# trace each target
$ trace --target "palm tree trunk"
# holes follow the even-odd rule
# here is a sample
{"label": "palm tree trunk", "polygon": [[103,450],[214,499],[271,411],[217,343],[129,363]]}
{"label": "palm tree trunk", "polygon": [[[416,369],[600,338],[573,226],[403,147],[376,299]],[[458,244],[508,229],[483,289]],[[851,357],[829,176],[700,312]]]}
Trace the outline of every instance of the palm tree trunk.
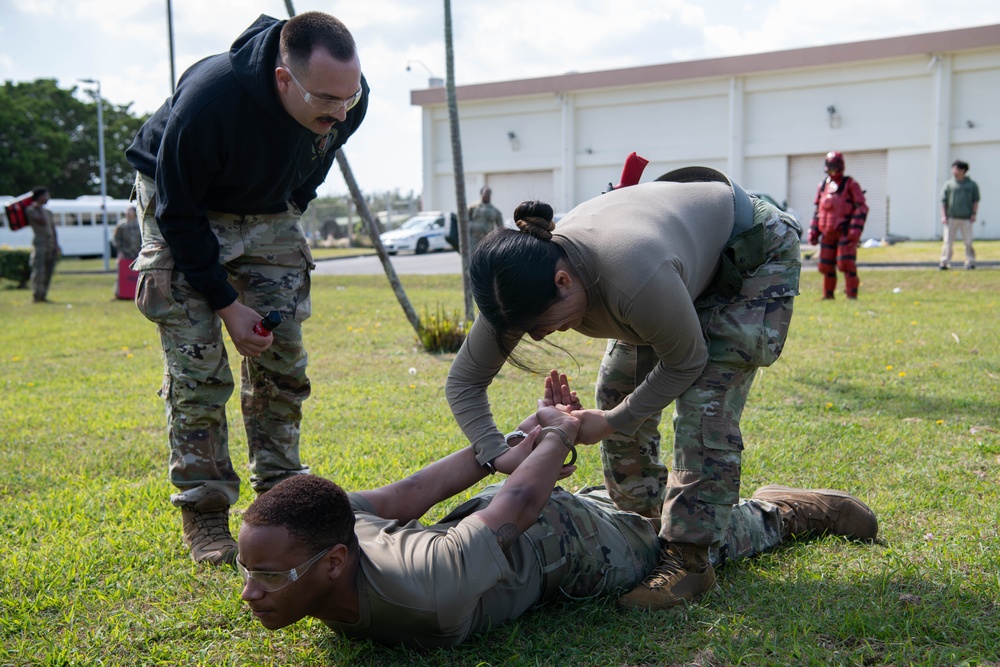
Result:
{"label": "palm tree trunk", "polygon": [[[358,186],[343,150],[338,150],[335,155],[337,161],[350,192],[359,215],[365,222],[374,246],[398,301],[411,325],[419,338],[421,331],[421,322],[408,298],[380,239],[379,229]],[[286,7],[290,17],[296,16],[292,0],[285,0]]]}
{"label": "palm tree trunk", "polygon": [[364,220],[373,244],[398,301],[419,338],[421,330],[421,322],[409,300],[380,238],[378,225],[371,213],[354,177],[345,154],[339,149],[335,154],[337,161],[355,204],[359,216]]}
{"label": "palm tree trunk", "polygon": [[446,83],[456,200],[457,214],[459,226],[459,244],[462,266],[462,278],[466,321],[470,322],[474,319],[473,301],[470,276],[470,263],[471,255],[469,222],[461,144],[454,73],[454,57],[452,33],[451,8],[450,0],[444,0],[445,37],[446,51]]}

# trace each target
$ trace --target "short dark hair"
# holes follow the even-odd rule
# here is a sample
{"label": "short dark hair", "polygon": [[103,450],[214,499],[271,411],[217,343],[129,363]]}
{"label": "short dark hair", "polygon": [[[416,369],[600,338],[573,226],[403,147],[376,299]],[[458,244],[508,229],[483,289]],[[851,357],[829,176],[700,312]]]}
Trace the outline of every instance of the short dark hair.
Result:
{"label": "short dark hair", "polygon": [[966,172],[969,170],[969,166],[967,162],[960,160],[955,160],[952,164],[952,166]]}
{"label": "short dark hair", "polygon": [[279,51],[282,63],[306,67],[313,52],[317,47],[323,48],[335,59],[341,62],[351,61],[356,55],[356,45],[353,37],[345,25],[338,19],[326,13],[314,11],[296,15],[281,27]]}
{"label": "short dark hair", "polygon": [[32,189],[32,198],[35,199],[45,194],[50,194],[50,189],[45,186],[37,186]]}
{"label": "short dark hair", "polygon": [[243,522],[252,526],[278,526],[286,528],[293,539],[308,550],[317,551],[343,543],[353,552],[359,547],[354,529],[355,518],[345,491],[332,481],[312,475],[298,474],[283,480],[255,500],[244,513]]}

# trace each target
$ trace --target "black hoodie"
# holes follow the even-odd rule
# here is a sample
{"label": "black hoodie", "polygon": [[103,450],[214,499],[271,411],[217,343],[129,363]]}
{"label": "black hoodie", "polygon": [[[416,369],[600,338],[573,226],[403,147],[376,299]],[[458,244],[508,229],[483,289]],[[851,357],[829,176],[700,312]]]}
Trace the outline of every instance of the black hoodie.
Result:
{"label": "black hoodie", "polygon": [[219,261],[219,244],[208,223],[207,210],[241,215],[275,213],[287,210],[290,201],[303,213],[335,160],[335,153],[359,127],[367,111],[369,89],[363,76],[361,101],[325,136],[316,135],[287,114],[279,101],[274,78],[282,21],[262,15],[233,44],[230,52],[211,56],[196,63],[183,74],[174,93],[143,125],[125,155],[134,169],[156,180],[156,221],[178,268],[216,310],[229,305],[238,297]]}

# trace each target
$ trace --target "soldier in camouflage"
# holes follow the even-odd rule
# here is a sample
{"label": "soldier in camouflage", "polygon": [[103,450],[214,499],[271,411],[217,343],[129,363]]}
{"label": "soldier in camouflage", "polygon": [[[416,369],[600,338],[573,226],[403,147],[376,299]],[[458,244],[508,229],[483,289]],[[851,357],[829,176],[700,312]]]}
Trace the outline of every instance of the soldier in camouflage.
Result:
{"label": "soldier in camouflage", "polygon": [[480,191],[480,201],[469,208],[470,240],[470,247],[474,251],[483,237],[490,232],[503,226],[503,218],[501,213],[491,202],[492,189],[485,186]]}
{"label": "soldier in camouflage", "polygon": [[[118,299],[134,299],[134,287],[138,277],[137,273],[131,267],[132,262],[137,258],[141,248],[141,231],[137,216],[136,208],[132,206],[126,210],[126,219],[117,223],[112,239],[112,244],[117,251],[118,261],[118,279],[115,284],[114,291],[114,297]],[[126,293],[122,293],[121,287],[126,284],[132,288]]]}
{"label": "soldier in camouflage", "polygon": [[[518,466],[504,483],[489,486],[436,523],[424,525],[417,520],[434,505],[461,493],[487,476],[471,447],[450,455],[407,478],[374,490],[346,493],[332,482],[313,476],[288,478],[249,506],[240,530],[238,567],[244,578],[243,599],[263,626],[273,631],[311,615],[345,636],[422,649],[453,647],[551,600],[573,601],[618,594],[639,584],[658,564],[661,549],[654,522],[637,514],[619,510],[603,488],[593,487],[571,494],[554,484],[575,469],[563,461],[581,423],[565,410],[574,402],[564,378],[554,374],[556,390],[548,377],[546,396],[537,412],[522,423],[510,451]],[[843,492],[769,486],[732,508],[722,542],[709,554],[713,565],[762,553],[795,535],[830,533],[857,539],[875,539],[878,519],[861,501]]]}
{"label": "soldier in camouflage", "polygon": [[[222,327],[241,356],[241,404],[248,443],[251,487],[260,494],[284,478],[311,472],[298,456],[302,405],[311,392],[301,326],[310,315],[310,272],[315,266],[299,220],[335,161],[335,153],[359,127],[366,114],[368,94],[353,36],[339,20],[321,12],[307,12],[284,22],[263,15],[235,41],[230,51],[200,60],[181,77],[177,91],[142,127],[125,155],[137,172],[135,198],[141,220],[143,245],[133,267],[140,272],[135,303],[148,319],[157,324],[164,354],[164,373],[160,393],[166,404],[170,481],[177,488],[170,501],[181,510],[183,539],[195,561],[232,565],[238,548],[228,526],[228,510],[240,496],[240,478],[230,458],[226,404],[235,388]],[[270,333],[256,327],[265,313],[277,310],[283,322]]]}
{"label": "soldier in camouflage", "polygon": [[115,226],[112,243],[120,257],[130,262],[137,258],[142,244],[141,232],[135,206],[130,206],[126,213],[126,219]]}
{"label": "soldier in camouflage", "polygon": [[45,206],[50,198],[50,190],[46,187],[35,187],[32,192],[32,202],[24,211],[33,232],[32,250],[30,257],[31,272],[30,277],[33,293],[33,303],[43,303],[48,301],[47,295],[56,264],[61,253],[58,243],[56,229],[52,214]]}
{"label": "soldier in camouflage", "polygon": [[[508,472],[505,444],[492,419],[485,389],[507,361],[524,366],[514,352],[525,336],[538,342],[557,331],[572,330],[609,340],[596,385],[596,409],[582,411],[578,443],[600,442],[607,489],[617,507],[660,521],[661,564],[643,584],[618,600],[626,608],[663,609],[695,600],[715,585],[709,551],[722,545],[732,509],[739,499],[742,440],[739,421],[757,368],[771,365],[783,350],[799,280],[799,224],[768,203],[750,197],[723,173],[703,167],[689,167],[664,175],[658,181],[618,188],[575,207],[555,225],[550,205],[525,201],[513,215],[520,231],[500,229],[483,240],[469,266],[479,315],[451,368],[446,391],[453,412],[484,465]],[[664,408],[675,404],[672,468],[668,471],[660,457],[659,423]]]}

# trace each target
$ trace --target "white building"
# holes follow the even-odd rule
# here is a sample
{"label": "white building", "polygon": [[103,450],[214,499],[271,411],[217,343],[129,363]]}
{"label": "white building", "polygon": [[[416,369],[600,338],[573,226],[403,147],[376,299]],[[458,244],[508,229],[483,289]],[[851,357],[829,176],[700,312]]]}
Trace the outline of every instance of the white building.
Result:
{"label": "white building", "polygon": [[[724,170],[749,190],[765,191],[798,211],[804,228],[811,218],[816,188],[823,176],[823,156],[832,149],[844,152],[847,170],[865,189],[871,210],[864,238],[884,238],[889,232],[917,240],[941,238],[939,193],[955,158],[970,163],[969,176],[979,184],[982,197],[975,233],[978,239],[1000,237],[1000,24],[973,28],[741,56],[457,87],[467,198],[473,203],[482,184],[491,186],[494,202],[509,219],[516,204],[528,198],[548,201],[560,213],[598,194],[611,182],[617,183],[625,157],[633,151],[650,160],[642,180],[647,182],[676,167],[698,164]],[[423,207],[450,210],[456,206],[445,88],[411,91],[411,102],[423,109]]]}

